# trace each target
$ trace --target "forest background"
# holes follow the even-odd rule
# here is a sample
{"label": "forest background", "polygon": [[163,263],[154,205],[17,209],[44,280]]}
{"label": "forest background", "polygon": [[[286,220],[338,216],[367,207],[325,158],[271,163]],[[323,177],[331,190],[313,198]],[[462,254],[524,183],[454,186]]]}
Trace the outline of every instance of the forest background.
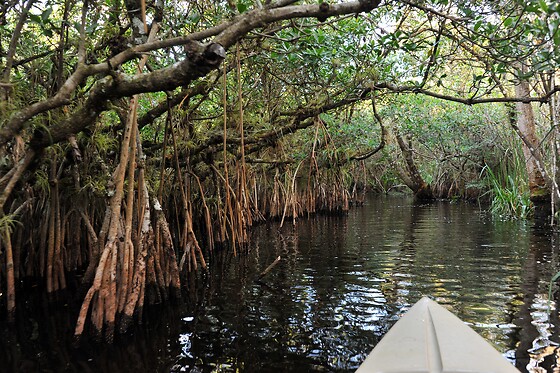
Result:
{"label": "forest background", "polygon": [[76,320],[76,337],[87,331],[111,341],[116,330],[123,333],[146,306],[178,297],[191,272],[204,271],[215,250],[232,250],[237,256],[246,248],[248,228],[262,220],[277,219],[283,224],[320,212],[343,212],[362,201],[365,191],[410,191],[419,199],[443,198],[488,201],[496,218],[545,217],[551,225],[557,224],[558,100],[558,67],[560,63],[560,6],[553,0],[507,1],[370,1],[318,2],[314,1],[38,0],[6,0],[0,7],[0,287],[1,317],[17,318],[16,290],[25,283],[39,283],[50,296],[66,290],[83,302]]}

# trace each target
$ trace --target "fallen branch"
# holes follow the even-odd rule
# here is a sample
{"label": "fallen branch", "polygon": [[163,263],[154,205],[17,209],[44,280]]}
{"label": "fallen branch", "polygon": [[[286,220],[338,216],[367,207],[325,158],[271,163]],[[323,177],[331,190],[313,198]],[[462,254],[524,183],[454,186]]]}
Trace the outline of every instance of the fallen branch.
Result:
{"label": "fallen branch", "polygon": [[265,276],[280,262],[281,258],[281,256],[278,256],[265,270],[261,272],[258,278],[258,280],[262,279]]}

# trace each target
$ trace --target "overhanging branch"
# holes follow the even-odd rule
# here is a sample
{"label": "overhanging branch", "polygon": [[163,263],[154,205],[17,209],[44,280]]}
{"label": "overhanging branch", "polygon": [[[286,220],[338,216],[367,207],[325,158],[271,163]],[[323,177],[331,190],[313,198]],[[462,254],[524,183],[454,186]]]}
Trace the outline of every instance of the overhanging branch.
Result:
{"label": "overhanging branch", "polygon": [[[103,76],[111,73],[122,64],[148,52],[180,45],[186,45],[187,55],[194,49],[208,47],[205,51],[210,51],[221,57],[225,56],[225,50],[233,45],[250,31],[273,22],[297,18],[315,17],[320,18],[371,11],[379,5],[380,0],[359,0],[330,5],[326,3],[317,4],[289,5],[293,1],[279,0],[268,5],[239,15],[218,25],[199,32],[180,37],[150,42],[129,48],[104,62],[90,65],[79,63],[77,68],[66,81],[54,96],[26,107],[13,114],[4,127],[0,129],[0,147],[5,145],[16,135],[21,132],[28,121],[35,116],[42,113],[71,103],[76,89],[89,77],[95,75]],[[193,73],[184,69],[184,65],[191,63],[185,60],[178,63],[183,66],[177,70],[176,65],[134,78],[128,78],[126,84],[115,85],[116,92],[106,92],[108,98],[125,96],[143,92],[154,92],[153,87],[160,86],[162,91],[169,84],[162,82],[161,78],[168,78],[171,72],[179,74],[178,78],[183,79],[182,85],[186,85],[196,78],[203,76],[213,69],[217,68],[218,64],[211,66],[204,72],[205,66],[199,66],[200,71]],[[215,37],[211,44],[203,44],[199,41]],[[224,54],[218,53],[219,45],[223,48]],[[213,52],[210,48],[216,48]]]}
{"label": "overhanging branch", "polygon": [[517,102],[526,103],[536,102],[543,103],[548,103],[550,99],[555,93],[560,91],[560,86],[556,86],[544,95],[537,97],[500,97],[478,98],[466,98],[442,94],[421,88],[412,85],[408,86],[400,86],[387,82],[374,83],[374,90],[387,90],[396,93],[407,93],[422,94],[443,100],[461,103],[467,105],[471,105],[487,103],[513,103]]}

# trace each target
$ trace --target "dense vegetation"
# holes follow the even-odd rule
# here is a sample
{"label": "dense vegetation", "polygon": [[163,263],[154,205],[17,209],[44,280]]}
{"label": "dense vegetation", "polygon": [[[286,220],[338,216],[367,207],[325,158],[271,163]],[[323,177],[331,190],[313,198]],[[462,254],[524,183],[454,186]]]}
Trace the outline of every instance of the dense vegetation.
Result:
{"label": "dense vegetation", "polygon": [[258,221],[277,218],[283,222],[320,211],[340,212],[361,201],[367,188],[385,192],[405,187],[419,198],[489,198],[497,216],[529,216],[532,206],[556,212],[557,184],[558,67],[560,62],[559,7],[555,0],[493,2],[479,1],[349,1],[334,3],[307,1],[153,1],[9,0],[0,5],[0,208],[0,299],[9,319],[15,316],[16,283],[39,280],[50,295],[66,288],[69,277],[80,273],[81,285],[73,291],[84,300],[74,333],[81,335],[86,328],[111,340],[116,327],[123,332],[145,304],[158,303],[179,295],[188,272],[203,269],[217,247],[239,252],[247,242],[247,229]]}

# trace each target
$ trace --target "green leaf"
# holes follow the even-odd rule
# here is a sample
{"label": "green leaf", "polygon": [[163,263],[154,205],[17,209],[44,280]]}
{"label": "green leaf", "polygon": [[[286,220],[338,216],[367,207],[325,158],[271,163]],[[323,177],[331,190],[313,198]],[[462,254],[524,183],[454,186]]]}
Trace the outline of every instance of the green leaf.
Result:
{"label": "green leaf", "polygon": [[41,25],[43,22],[42,23],[42,18],[39,16],[34,14],[30,14],[29,17],[31,21]]}
{"label": "green leaf", "polygon": [[413,42],[408,42],[410,43],[404,43],[403,46],[406,50],[410,51],[414,51],[418,48],[418,44]]}
{"label": "green leaf", "polygon": [[532,13],[540,13],[541,8],[536,4],[527,4],[527,6],[525,8],[526,11]]}
{"label": "green leaf", "polygon": [[188,21],[194,24],[198,23],[200,21],[201,17],[200,13],[192,11],[187,17]]}
{"label": "green leaf", "polygon": [[476,22],[473,28],[476,33],[481,26],[482,24],[482,21],[480,20]]}
{"label": "green leaf", "polygon": [[96,21],[88,24],[86,24],[85,31],[88,34],[92,34],[96,32],[99,26],[99,25]]}
{"label": "green leaf", "polygon": [[53,11],[52,7],[49,7],[43,11],[41,15],[41,20],[42,18],[43,23],[46,23],[48,20]]}
{"label": "green leaf", "polygon": [[244,2],[240,1],[237,4],[237,9],[239,13],[243,13],[247,11],[248,7],[248,4]]}

